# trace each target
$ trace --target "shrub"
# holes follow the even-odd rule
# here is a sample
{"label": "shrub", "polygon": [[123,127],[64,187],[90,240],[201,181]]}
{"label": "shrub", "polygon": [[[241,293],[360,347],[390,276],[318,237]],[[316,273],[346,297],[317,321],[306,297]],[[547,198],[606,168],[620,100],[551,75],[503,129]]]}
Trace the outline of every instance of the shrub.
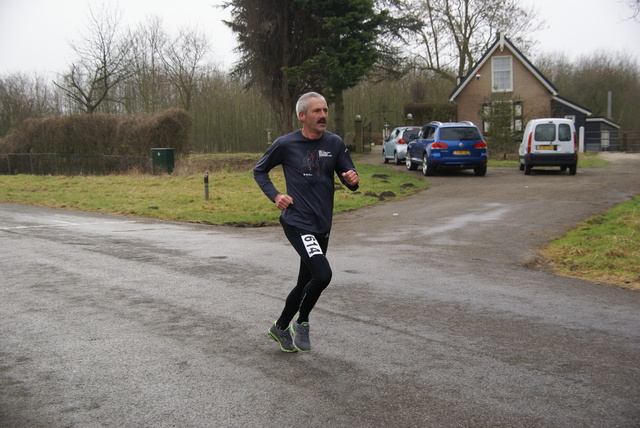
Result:
{"label": "shrub", "polygon": [[157,112],[152,114],[114,115],[101,114],[52,117],[41,119],[27,119],[11,133],[0,140],[0,151],[6,153],[43,153],[121,155],[132,156],[149,156],[152,148],[173,148],[177,154],[189,153],[189,135],[191,124],[191,117],[185,110],[175,108]]}

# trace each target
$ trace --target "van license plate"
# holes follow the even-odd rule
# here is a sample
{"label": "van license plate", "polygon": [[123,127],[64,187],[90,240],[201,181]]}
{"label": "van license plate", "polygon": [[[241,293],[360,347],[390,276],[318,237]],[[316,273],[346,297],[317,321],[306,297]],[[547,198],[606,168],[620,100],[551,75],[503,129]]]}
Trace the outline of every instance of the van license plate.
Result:
{"label": "van license plate", "polygon": [[453,154],[456,155],[469,155],[470,153],[470,151],[454,151]]}
{"label": "van license plate", "polygon": [[538,145],[537,148],[539,150],[554,150],[554,146],[552,145]]}

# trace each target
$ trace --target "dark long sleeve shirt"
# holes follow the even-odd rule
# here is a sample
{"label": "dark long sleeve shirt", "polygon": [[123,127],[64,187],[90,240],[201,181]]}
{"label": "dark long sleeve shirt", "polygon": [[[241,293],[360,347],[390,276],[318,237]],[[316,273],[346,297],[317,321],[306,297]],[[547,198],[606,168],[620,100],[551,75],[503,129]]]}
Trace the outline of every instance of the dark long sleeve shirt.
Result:
{"label": "dark long sleeve shirt", "polygon": [[[285,193],[293,198],[293,203],[281,213],[281,218],[285,223],[314,233],[327,233],[331,230],[334,198],[334,174],[337,174],[341,182],[351,190],[357,190],[358,185],[350,186],[343,180],[342,173],[355,169],[348,150],[340,137],[335,134],[325,131],[319,139],[309,139],[303,136],[300,129],[276,139],[256,165],[253,171],[256,182],[268,198],[273,201],[279,193]],[[286,184],[286,193],[276,189],[269,176],[269,172],[278,165],[282,165]]]}

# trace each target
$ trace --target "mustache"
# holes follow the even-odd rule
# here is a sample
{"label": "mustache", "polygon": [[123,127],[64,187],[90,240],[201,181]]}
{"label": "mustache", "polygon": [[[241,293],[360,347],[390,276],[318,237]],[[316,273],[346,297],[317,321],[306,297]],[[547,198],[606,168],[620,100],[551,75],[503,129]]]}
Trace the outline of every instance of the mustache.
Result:
{"label": "mustache", "polygon": [[326,119],[319,119],[317,123],[325,123],[326,125]]}

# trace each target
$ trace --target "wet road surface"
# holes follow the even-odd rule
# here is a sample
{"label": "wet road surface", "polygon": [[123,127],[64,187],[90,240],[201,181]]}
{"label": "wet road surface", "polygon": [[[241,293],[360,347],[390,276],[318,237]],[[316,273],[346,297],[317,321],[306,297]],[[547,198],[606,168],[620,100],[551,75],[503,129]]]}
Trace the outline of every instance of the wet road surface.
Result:
{"label": "wet road surface", "polygon": [[490,169],[486,177],[476,177],[470,172],[430,177],[431,188],[413,197],[337,216],[328,254],[335,277],[311,315],[312,354],[283,354],[265,333],[278,314],[297,270],[295,255],[278,227],[248,229],[209,226],[0,204],[0,427],[214,427],[527,426],[638,426],[640,422],[640,293],[601,284],[561,277],[536,268],[536,249],[588,217],[640,193],[639,164],[632,161],[600,169],[579,169],[576,177],[549,171],[526,176],[516,170]]}

